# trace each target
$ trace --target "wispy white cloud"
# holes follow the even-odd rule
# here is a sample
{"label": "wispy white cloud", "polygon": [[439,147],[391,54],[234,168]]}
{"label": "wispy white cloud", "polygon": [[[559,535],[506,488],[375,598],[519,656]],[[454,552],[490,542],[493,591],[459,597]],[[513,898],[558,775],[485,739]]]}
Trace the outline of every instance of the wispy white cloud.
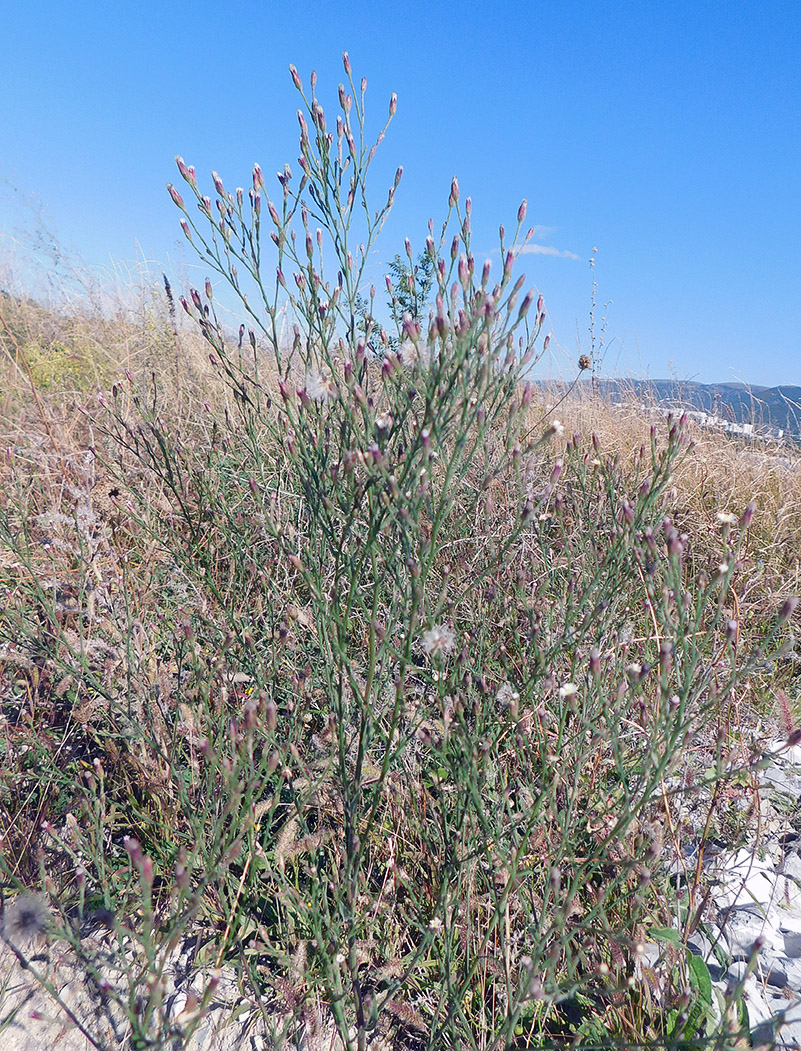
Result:
{"label": "wispy white cloud", "polygon": [[516,255],[523,255],[527,254],[536,255],[540,255],[580,260],[579,256],[572,252],[567,250],[560,250],[552,246],[548,246],[536,243],[529,243],[519,247],[516,251]]}

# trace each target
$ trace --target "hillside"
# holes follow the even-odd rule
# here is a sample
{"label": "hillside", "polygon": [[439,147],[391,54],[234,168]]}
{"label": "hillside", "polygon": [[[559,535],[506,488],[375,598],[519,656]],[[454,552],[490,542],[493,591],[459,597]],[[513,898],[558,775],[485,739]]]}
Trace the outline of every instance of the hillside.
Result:
{"label": "hillside", "polygon": [[785,385],[771,387],[730,383],[703,384],[691,381],[665,380],[595,379],[596,389],[606,398],[614,399],[633,394],[643,402],[656,404],[666,409],[687,410],[703,425],[750,433],[760,434],[781,439],[798,440],[801,436],[801,386]]}

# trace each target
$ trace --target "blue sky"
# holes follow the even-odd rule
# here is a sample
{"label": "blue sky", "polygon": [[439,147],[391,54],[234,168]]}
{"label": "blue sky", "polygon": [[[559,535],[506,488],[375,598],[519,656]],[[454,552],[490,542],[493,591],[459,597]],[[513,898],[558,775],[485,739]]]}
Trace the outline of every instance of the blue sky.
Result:
{"label": "blue sky", "polygon": [[527,198],[537,243],[557,254],[529,254],[519,264],[546,298],[558,366],[570,369],[580,350],[587,350],[593,274],[588,261],[597,247],[598,317],[610,299],[604,372],[801,385],[801,6],[794,0],[766,3],[548,0],[544,2],[451,3],[247,2],[49,2],[28,4],[8,4],[4,13],[4,60],[0,68],[0,248],[22,255],[14,240],[32,250],[37,210],[60,244],[102,275],[123,263],[146,262],[169,269],[178,282],[202,281],[164,186],[176,178],[173,157],[180,153],[206,180],[215,167],[228,185],[247,185],[254,160],[271,176],[286,160],[297,167],[297,104],[287,65],[295,63],[304,79],[316,68],[319,98],[333,110],[342,73],[341,52],[348,49],[355,77],[368,77],[368,111],[379,130],[391,91],[398,92],[398,114],[381,149],[373,187],[379,204],[398,164],[405,166],[396,206],[379,245],[384,262],[402,249],[404,235],[422,249],[428,217],[444,218],[452,174],[473,200],[476,256],[490,256],[500,221],[512,226],[520,199]]}

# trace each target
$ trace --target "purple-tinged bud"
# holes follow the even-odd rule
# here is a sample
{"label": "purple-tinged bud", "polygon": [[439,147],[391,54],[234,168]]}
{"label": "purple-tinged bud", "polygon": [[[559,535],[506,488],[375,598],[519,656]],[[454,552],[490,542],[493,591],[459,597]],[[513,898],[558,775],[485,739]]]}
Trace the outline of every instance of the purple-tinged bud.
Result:
{"label": "purple-tinged bud", "polygon": [[511,249],[507,254],[505,259],[503,276],[505,281],[509,279],[513,269],[515,256]]}
{"label": "purple-tinged bud", "polygon": [[297,70],[294,64],[290,64],[289,69],[293,82],[295,86],[298,90],[302,90],[302,82]]}
{"label": "purple-tinged bud", "polygon": [[490,276],[491,266],[491,261],[487,259],[483,265],[481,281],[481,287],[485,288],[488,282]]}
{"label": "purple-tinged bud", "polygon": [[390,99],[389,108],[389,114],[390,118],[394,117],[397,111],[397,94],[393,92]]}
{"label": "purple-tinged bud", "polygon": [[460,194],[458,180],[455,175],[452,180],[449,201],[449,205],[453,206],[459,199]]}
{"label": "purple-tinged bud", "polygon": [[628,498],[624,497],[621,502],[621,507],[624,520],[630,525],[633,524],[635,516],[634,509]]}
{"label": "purple-tinged bud", "polygon": [[527,407],[532,403],[535,388],[531,382],[527,382],[524,386],[521,401],[523,407]]}
{"label": "purple-tinged bud", "polygon": [[351,65],[348,53],[347,51],[344,51],[342,56],[343,60],[343,64],[346,75],[349,77],[351,76]]}
{"label": "purple-tinged bud", "polygon": [[673,666],[673,661],[674,645],[672,641],[668,640],[663,640],[660,644],[660,648],[659,663],[662,674],[669,674]]}
{"label": "purple-tinged bud", "polygon": [[394,182],[394,187],[396,190],[401,181],[403,174],[403,167],[399,166],[396,171]]}
{"label": "purple-tinged bud", "polygon": [[202,304],[199,292],[194,288],[190,290],[190,293],[192,301],[195,308],[202,311]]}
{"label": "purple-tinged bud", "polygon": [[786,622],[792,615],[799,603],[799,598],[796,596],[791,596],[783,603],[779,612],[779,623],[782,624]]}
{"label": "purple-tinged bud", "polygon": [[366,77],[361,77],[360,88],[362,96],[366,93],[367,85],[367,81]]}
{"label": "purple-tinged bud", "polygon": [[265,184],[262,171],[259,164],[254,163],[252,179],[254,191],[265,190]]}
{"label": "purple-tinged bud", "polygon": [[205,291],[207,299],[212,300],[213,296],[213,291],[211,283],[209,278],[205,278]]}
{"label": "purple-tinged bud", "polygon": [[527,211],[527,199],[523,199],[519,207],[517,217],[519,225],[523,223],[525,219]]}
{"label": "purple-tinged bud", "polygon": [[187,239],[191,241],[192,235],[190,228],[186,220],[181,220],[181,227]]}
{"label": "purple-tinged bud", "polygon": [[468,262],[466,257],[463,255],[459,258],[458,269],[458,275],[461,286],[466,290],[469,284],[469,277]]}
{"label": "purple-tinged bud", "polygon": [[212,215],[211,199],[207,196],[203,196],[198,203],[198,208],[207,218],[211,219]]}
{"label": "purple-tinged bud", "polygon": [[601,660],[599,650],[593,647],[590,651],[589,658],[589,671],[591,676],[596,677],[600,674],[601,666]]}
{"label": "purple-tinged bud", "polygon": [[524,318],[527,314],[534,299],[534,292],[530,290],[526,294],[518,312],[518,321]]}
{"label": "purple-tinged bud", "polygon": [[141,870],[142,874],[142,880],[145,885],[152,885],[154,877],[154,864],[152,858],[149,856],[144,856],[142,860]]}
{"label": "purple-tinged bud", "polygon": [[184,296],[180,296],[180,301],[183,307],[187,314],[191,316],[193,312],[191,307],[187,300]]}
{"label": "purple-tinged bud", "polygon": [[141,867],[144,857],[139,841],[132,837],[124,836],[123,841],[124,848],[128,853],[132,863],[137,867]]}
{"label": "purple-tinged bud", "polygon": [[667,539],[667,549],[670,556],[681,557],[684,551],[684,544],[680,535],[675,530],[671,530]]}
{"label": "purple-tinged bud", "polygon": [[743,528],[748,528],[750,525],[757,506],[756,500],[752,500],[747,506],[741,518],[741,522],[740,523]]}
{"label": "purple-tinged bud", "polygon": [[223,183],[220,176],[216,171],[212,171],[212,178],[215,188],[216,192],[222,197],[226,197],[226,194]]}
{"label": "purple-tinged bud", "polygon": [[181,210],[186,211],[184,202],[182,197],[172,183],[167,184],[167,188],[173,201]]}
{"label": "purple-tinged bud", "polygon": [[408,237],[404,239],[406,253],[410,261],[412,261],[412,249],[410,241]]}
{"label": "purple-tinged bud", "polygon": [[286,288],[286,284],[284,275],[282,270],[279,266],[276,270],[277,278],[279,282],[282,287]]}
{"label": "purple-tinged bud", "polygon": [[191,185],[196,186],[196,179],[194,169],[187,166],[182,157],[176,156],[175,160],[179,171],[184,180]]}
{"label": "purple-tinged bud", "polygon": [[547,351],[551,340],[551,335],[549,334],[544,338],[543,349],[545,351]]}
{"label": "purple-tinged bud", "polygon": [[540,294],[537,301],[537,311],[538,315],[544,316],[544,295]]}
{"label": "purple-tinged bud", "polygon": [[460,243],[460,239],[458,235],[455,235],[452,242],[451,251],[451,260],[455,261],[459,253]]}
{"label": "purple-tinged bud", "polygon": [[550,482],[552,485],[556,483],[560,476],[563,468],[563,464],[562,460],[557,460],[555,463],[550,476]]}
{"label": "purple-tinged bud", "polygon": [[729,642],[735,642],[738,635],[738,622],[734,619],[729,619],[726,624],[725,631],[726,637]]}

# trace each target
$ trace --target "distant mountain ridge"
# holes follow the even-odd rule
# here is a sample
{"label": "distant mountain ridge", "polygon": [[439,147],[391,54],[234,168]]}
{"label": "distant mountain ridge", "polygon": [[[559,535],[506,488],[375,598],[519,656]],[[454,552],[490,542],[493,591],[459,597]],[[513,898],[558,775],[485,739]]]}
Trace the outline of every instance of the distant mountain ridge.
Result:
{"label": "distant mountain ridge", "polygon": [[771,387],[738,383],[720,383],[706,384],[683,380],[624,380],[593,378],[589,381],[604,398],[616,400],[633,394],[647,404],[651,402],[666,410],[687,411],[703,424],[749,435],[761,435],[778,439],[801,440],[801,386],[785,385]]}

